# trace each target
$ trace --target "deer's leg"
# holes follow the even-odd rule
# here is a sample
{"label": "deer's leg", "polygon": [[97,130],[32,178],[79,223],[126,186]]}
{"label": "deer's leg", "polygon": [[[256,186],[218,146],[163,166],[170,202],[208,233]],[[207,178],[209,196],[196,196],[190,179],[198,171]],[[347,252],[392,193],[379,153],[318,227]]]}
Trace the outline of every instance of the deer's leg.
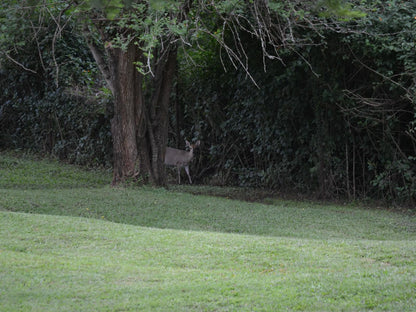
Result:
{"label": "deer's leg", "polygon": [[190,184],[192,184],[192,182],[189,171],[189,166],[184,166],[186,172],[188,176]]}

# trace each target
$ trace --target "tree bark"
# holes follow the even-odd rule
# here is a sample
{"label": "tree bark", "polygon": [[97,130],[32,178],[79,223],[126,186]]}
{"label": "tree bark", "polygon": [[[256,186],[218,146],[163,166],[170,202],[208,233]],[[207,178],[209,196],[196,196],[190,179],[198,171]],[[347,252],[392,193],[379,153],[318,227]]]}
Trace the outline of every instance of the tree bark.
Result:
{"label": "tree bark", "polygon": [[138,138],[142,135],[139,131],[141,123],[145,122],[144,113],[144,103],[142,91],[142,75],[136,70],[134,63],[140,58],[140,51],[136,45],[130,44],[125,52],[121,48],[109,49],[108,53],[114,100],[114,116],[111,122],[111,127],[113,142],[114,171],[112,184],[115,185],[137,175],[136,168],[136,163],[138,152]]}

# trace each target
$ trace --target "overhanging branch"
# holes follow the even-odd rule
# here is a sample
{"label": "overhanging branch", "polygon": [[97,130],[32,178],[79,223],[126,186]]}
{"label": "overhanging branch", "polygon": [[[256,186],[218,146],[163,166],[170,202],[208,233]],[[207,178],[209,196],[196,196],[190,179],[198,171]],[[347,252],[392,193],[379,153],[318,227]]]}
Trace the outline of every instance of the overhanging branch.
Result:
{"label": "overhanging branch", "polygon": [[113,82],[111,78],[110,71],[107,64],[105,60],[104,54],[96,44],[95,44],[87,27],[85,27],[83,32],[86,39],[87,44],[93,56],[95,61],[107,84],[113,95],[114,93],[114,86]]}

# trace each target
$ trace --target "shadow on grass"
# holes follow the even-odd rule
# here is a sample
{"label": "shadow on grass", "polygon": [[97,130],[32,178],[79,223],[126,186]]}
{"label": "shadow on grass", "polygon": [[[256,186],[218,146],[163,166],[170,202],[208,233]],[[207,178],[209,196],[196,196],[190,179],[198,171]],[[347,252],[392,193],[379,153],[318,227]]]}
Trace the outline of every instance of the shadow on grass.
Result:
{"label": "shadow on grass", "polygon": [[0,189],[0,210],[30,213],[92,218],[115,222],[152,228],[231,233],[252,235],[315,239],[358,239],[381,240],[416,240],[416,219],[405,215],[381,210],[372,210],[349,207],[312,205],[307,203],[283,201],[267,205],[227,199],[219,197],[203,196],[145,187],[139,189],[125,188],[112,188],[105,186],[96,188],[82,188],[60,189],[56,188],[24,190],[20,189]]}
{"label": "shadow on grass", "polygon": [[[267,200],[267,205],[261,203],[232,200],[241,189],[217,188],[194,186],[173,186],[168,190],[162,188],[140,187],[113,188],[109,186],[112,177],[108,171],[86,171],[73,166],[63,165],[56,161],[34,160],[30,158],[16,158],[0,154],[0,210],[41,214],[60,215],[101,219],[119,223],[167,229],[236,233],[254,235],[320,239],[324,238],[349,239],[374,239],[387,240],[416,239],[416,217],[384,210],[361,209],[356,207],[331,204],[321,205],[314,203],[276,199],[272,199],[262,195],[262,201]],[[253,191],[249,194],[246,189],[242,191],[247,196],[254,195]]]}

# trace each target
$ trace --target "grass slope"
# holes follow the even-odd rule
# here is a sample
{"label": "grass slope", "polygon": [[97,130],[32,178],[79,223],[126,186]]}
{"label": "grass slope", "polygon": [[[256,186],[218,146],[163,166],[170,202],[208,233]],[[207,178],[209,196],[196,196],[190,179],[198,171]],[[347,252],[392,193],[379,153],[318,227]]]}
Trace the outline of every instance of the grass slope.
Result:
{"label": "grass slope", "polygon": [[54,162],[0,155],[0,311],[366,311],[414,311],[416,306],[416,219],[412,216],[390,212],[339,206],[325,206],[284,201],[269,205],[256,204],[149,188],[108,188],[109,175],[102,172],[87,172]]}

